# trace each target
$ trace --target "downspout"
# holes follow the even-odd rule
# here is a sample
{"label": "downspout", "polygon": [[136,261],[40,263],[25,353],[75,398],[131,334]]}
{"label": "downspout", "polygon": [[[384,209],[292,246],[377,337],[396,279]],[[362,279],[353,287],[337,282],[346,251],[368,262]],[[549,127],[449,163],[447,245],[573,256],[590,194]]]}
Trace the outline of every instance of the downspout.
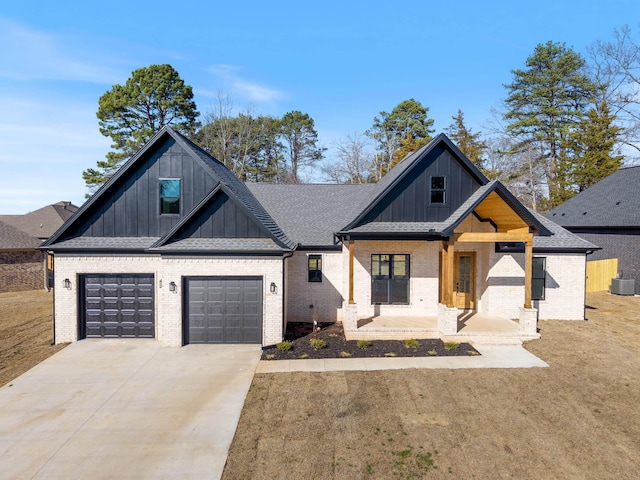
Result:
{"label": "downspout", "polygon": [[587,257],[595,252],[595,250],[587,250],[585,253],[585,259],[584,276],[585,286],[584,290],[583,315],[583,320],[588,320],[586,314],[586,305],[587,301],[586,297],[587,269]]}
{"label": "downspout", "polygon": [[286,331],[286,304],[287,290],[285,280],[286,276],[286,272],[285,261],[290,258],[294,255],[294,251],[292,251],[287,254],[285,253],[282,260],[282,289],[283,293],[282,306],[283,315],[282,324],[282,333],[283,331],[282,339],[284,339],[284,335]]}
{"label": "downspout", "polygon": [[[55,325],[56,320],[55,297],[56,299],[55,290],[55,259],[53,265],[52,274],[53,280],[51,290],[53,290],[52,294],[53,298],[52,300],[53,330],[53,341],[52,345],[56,345],[56,330]],[[50,253],[53,257],[53,252],[47,251],[45,255],[45,264],[46,262],[45,269],[45,276],[47,276],[47,282],[48,280],[48,256]]]}

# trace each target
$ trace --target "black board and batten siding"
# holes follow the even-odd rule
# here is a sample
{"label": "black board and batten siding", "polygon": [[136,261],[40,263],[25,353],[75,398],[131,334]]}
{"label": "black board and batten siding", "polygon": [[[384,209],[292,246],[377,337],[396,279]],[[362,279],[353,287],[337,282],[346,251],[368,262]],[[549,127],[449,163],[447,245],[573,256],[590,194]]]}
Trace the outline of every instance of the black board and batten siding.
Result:
{"label": "black board and batten siding", "polygon": [[173,238],[178,240],[188,238],[269,238],[268,234],[240,207],[222,191],[218,191],[212,199],[196,215],[187,225],[175,234]]}
{"label": "black board and batten siding", "polygon": [[[439,144],[427,156],[412,167],[412,174],[406,176],[368,213],[360,224],[372,222],[439,222],[444,221],[471,195],[481,186],[480,182],[457,160],[448,149]],[[438,176],[446,177],[446,204],[430,204],[430,178]]]}
{"label": "black board and batten siding", "polygon": [[[159,237],[165,235],[188,212],[208,194],[218,182],[179,145],[171,137],[154,149],[146,153],[147,158],[119,180],[112,194],[103,196],[104,202],[94,205],[86,220],[71,232],[66,232],[67,237],[81,236],[98,237]],[[160,178],[174,178],[181,179],[180,215],[160,215],[159,182]]]}

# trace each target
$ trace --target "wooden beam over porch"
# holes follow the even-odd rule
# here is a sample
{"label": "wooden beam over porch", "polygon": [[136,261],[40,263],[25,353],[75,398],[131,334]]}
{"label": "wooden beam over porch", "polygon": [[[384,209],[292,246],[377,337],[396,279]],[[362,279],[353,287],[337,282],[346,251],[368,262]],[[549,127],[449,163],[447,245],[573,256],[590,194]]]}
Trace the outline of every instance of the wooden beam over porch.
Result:
{"label": "wooden beam over porch", "polygon": [[531,241],[533,235],[529,233],[514,232],[516,233],[508,232],[465,232],[454,235],[455,242],[526,242]]}

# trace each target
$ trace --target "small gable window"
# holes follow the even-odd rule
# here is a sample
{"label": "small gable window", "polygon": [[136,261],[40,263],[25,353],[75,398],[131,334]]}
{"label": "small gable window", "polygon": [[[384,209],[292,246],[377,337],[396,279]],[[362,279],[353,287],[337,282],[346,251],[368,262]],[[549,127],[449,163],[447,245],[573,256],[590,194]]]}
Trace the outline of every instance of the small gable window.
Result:
{"label": "small gable window", "polygon": [[322,255],[308,255],[308,282],[322,282]]}
{"label": "small gable window", "polygon": [[180,179],[160,179],[160,214],[180,214],[180,198],[181,194]]}
{"label": "small gable window", "polygon": [[532,276],[531,291],[533,300],[545,300],[546,276],[546,257],[532,257]]}
{"label": "small gable window", "polygon": [[446,177],[442,176],[432,176],[430,183],[430,204],[446,204]]}

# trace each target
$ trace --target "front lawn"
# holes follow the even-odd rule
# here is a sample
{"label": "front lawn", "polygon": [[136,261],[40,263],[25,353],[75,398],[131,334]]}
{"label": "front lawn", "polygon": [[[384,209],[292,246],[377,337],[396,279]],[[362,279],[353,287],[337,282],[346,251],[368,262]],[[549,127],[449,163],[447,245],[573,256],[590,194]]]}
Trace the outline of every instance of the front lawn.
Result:
{"label": "front lawn", "polygon": [[224,472],[223,479],[392,479],[396,478],[477,479],[511,478],[518,479],[637,479],[640,468],[640,298],[615,296],[599,293],[588,296],[587,322],[543,321],[538,324],[543,338],[526,344],[526,348],[549,364],[550,368],[445,370],[419,369],[383,371],[307,372],[257,374],[249,391]]}

